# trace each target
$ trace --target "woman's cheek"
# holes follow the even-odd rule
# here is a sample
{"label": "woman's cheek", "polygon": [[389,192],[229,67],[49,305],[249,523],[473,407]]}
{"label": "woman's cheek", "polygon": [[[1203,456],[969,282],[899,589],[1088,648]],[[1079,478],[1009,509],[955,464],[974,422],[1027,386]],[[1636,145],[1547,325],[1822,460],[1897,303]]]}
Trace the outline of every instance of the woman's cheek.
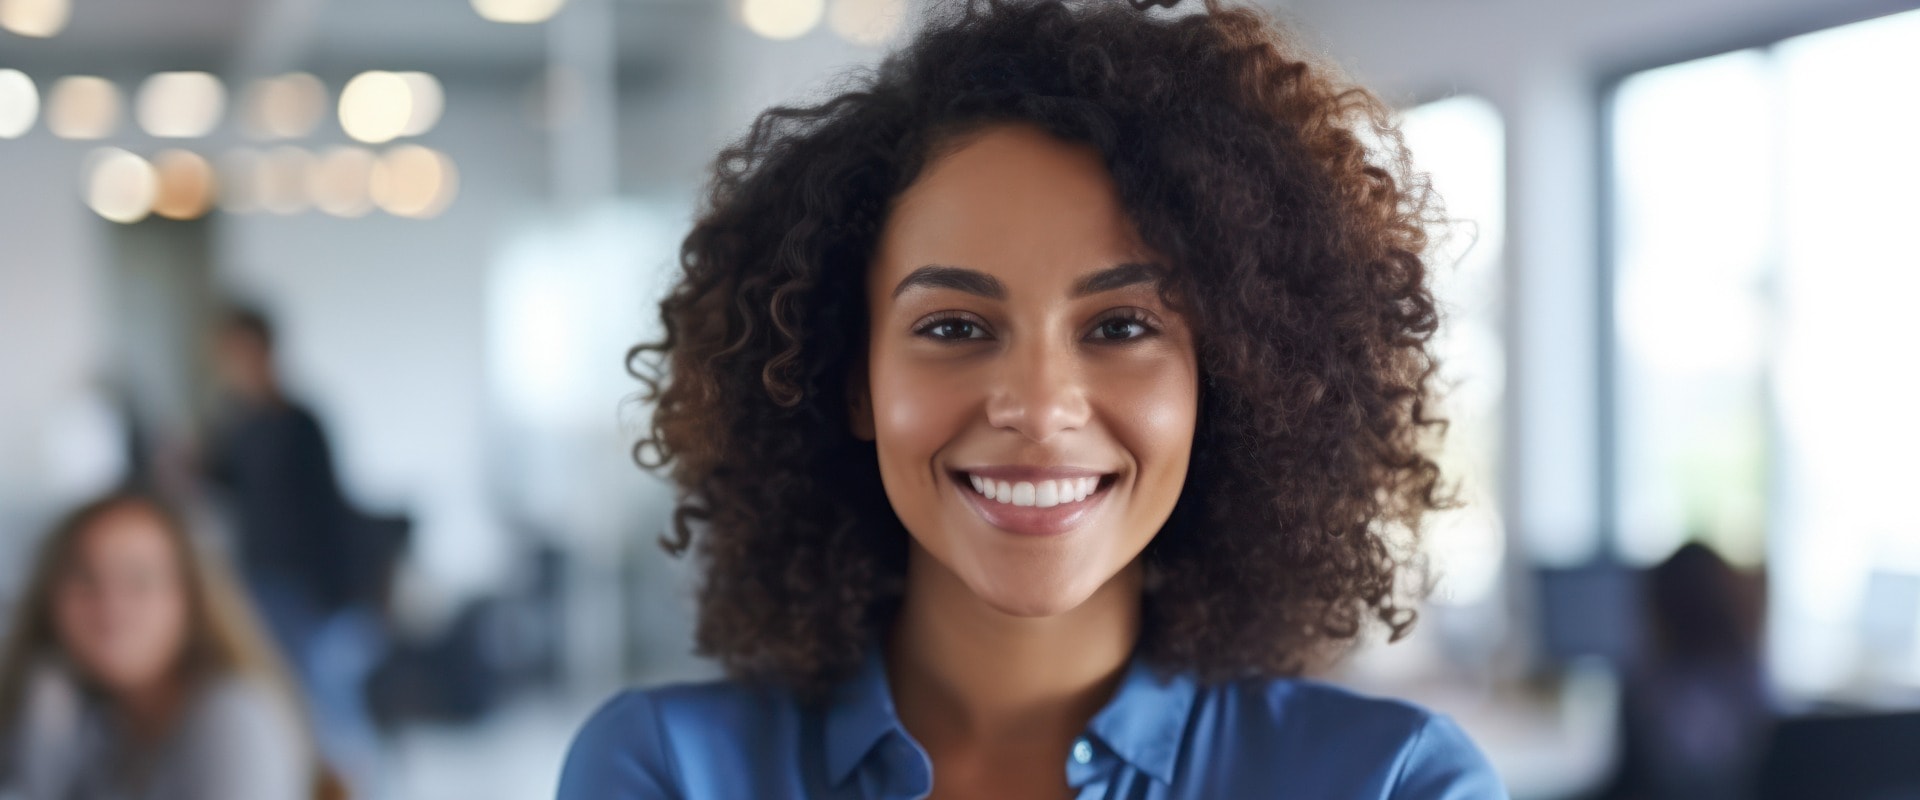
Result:
{"label": "woman's cheek", "polygon": [[1198,414],[1197,375],[1191,359],[1170,357],[1133,365],[1129,368],[1113,372],[1100,391],[1107,396],[1110,415],[1115,424],[1115,435],[1140,464],[1142,500],[1152,506],[1165,506],[1169,511],[1183,485],[1191,452]]}
{"label": "woman's cheek", "polygon": [[875,363],[872,381],[876,436],[883,462],[919,461],[924,463],[962,429],[971,400],[963,385],[954,380],[954,371],[922,368],[900,363]]}
{"label": "woman's cheek", "polygon": [[1182,443],[1190,442],[1197,418],[1197,371],[1191,359],[1171,354],[1161,357],[1120,364],[1107,371],[1099,391],[1112,403],[1123,425],[1156,439]]}

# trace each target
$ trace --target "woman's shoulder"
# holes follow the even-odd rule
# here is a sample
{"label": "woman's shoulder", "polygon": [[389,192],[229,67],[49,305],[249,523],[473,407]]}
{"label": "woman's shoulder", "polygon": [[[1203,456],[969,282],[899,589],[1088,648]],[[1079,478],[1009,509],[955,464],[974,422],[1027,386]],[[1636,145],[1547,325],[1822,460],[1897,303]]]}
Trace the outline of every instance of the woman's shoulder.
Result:
{"label": "woman's shoulder", "polygon": [[189,719],[193,723],[219,728],[261,726],[288,727],[294,712],[284,694],[262,678],[233,674],[219,674],[206,679],[196,692]]}
{"label": "woman's shoulder", "polygon": [[230,673],[208,677],[199,688],[180,728],[180,754],[185,758],[223,760],[242,757],[264,771],[306,772],[310,748],[304,723],[290,693],[261,678]]}
{"label": "woman's shoulder", "polygon": [[1277,728],[1308,727],[1325,730],[1328,722],[1338,720],[1345,723],[1338,728],[1360,734],[1393,738],[1411,734],[1440,715],[1414,702],[1392,697],[1371,694],[1317,679],[1294,677],[1245,678],[1218,684],[1211,689],[1224,701],[1239,705],[1249,720]]}
{"label": "woman's shoulder", "polygon": [[1308,678],[1259,678],[1227,682],[1203,689],[1203,713],[1217,714],[1232,732],[1234,750],[1266,757],[1278,756],[1305,769],[1318,768],[1346,776],[1365,775],[1379,778],[1390,796],[1417,798],[1502,798],[1507,797],[1492,767],[1480,749],[1452,717],[1407,700],[1375,695]]}
{"label": "woman's shoulder", "polygon": [[[578,730],[563,767],[558,797],[568,800],[575,798],[678,797],[684,790],[681,759],[712,760],[732,752],[743,767],[782,757],[798,737],[802,706],[790,692],[773,685],[728,679],[625,689],[602,703]],[[716,764],[704,764],[700,771],[709,773]]]}
{"label": "woman's shoulder", "polygon": [[801,705],[793,694],[784,688],[763,683],[735,679],[714,679],[701,681],[687,681],[623,689],[603,702],[588,721],[588,726],[605,725],[630,730],[637,725],[672,726],[677,734],[696,728],[739,726],[763,727],[782,717],[799,713]]}

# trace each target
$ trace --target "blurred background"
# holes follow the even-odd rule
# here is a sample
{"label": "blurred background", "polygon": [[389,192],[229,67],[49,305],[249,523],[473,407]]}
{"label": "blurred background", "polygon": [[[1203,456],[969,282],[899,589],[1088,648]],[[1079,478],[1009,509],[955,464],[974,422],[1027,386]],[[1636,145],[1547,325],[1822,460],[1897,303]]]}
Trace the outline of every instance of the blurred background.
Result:
{"label": "blurred background", "polygon": [[[289,655],[321,712],[324,746],[360,797],[417,799],[550,797],[571,732],[617,686],[712,675],[690,653],[689,571],[657,549],[671,493],[627,457],[645,414],[622,367],[626,347],[649,336],[711,157],[767,105],[820,96],[910,32],[928,0],[0,0],[0,612],[20,598],[37,544],[63,513],[136,475],[195,499],[189,515],[257,590],[274,557],[247,550],[249,503],[329,502],[368,545],[333,567],[353,589],[324,604],[323,644]],[[1517,797],[1920,797],[1920,522],[1905,504],[1920,483],[1920,428],[1904,415],[1920,392],[1910,333],[1919,292],[1920,10],[1894,0],[1266,0],[1305,40],[1404,111],[1407,142],[1456,217],[1438,258],[1452,436],[1443,455],[1470,502],[1426,531],[1439,582],[1411,639],[1365,646],[1327,679],[1413,698],[1454,715],[1484,747]],[[232,476],[233,464],[297,453],[311,501]],[[249,433],[263,396],[302,436]],[[282,615],[260,612],[284,644]],[[353,706],[337,726],[324,705]]]}

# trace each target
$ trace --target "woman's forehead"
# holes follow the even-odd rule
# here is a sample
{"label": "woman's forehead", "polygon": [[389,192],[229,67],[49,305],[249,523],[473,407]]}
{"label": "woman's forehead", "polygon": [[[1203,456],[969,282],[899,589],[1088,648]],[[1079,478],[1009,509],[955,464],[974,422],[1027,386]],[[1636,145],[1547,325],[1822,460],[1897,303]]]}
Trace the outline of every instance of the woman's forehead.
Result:
{"label": "woman's forehead", "polygon": [[932,162],[896,202],[879,239],[870,273],[870,292],[889,296],[910,273],[937,265],[990,273],[1005,283],[1052,282],[1067,286],[1098,270],[1153,260],[1121,205],[1114,183],[1098,153],[1087,145],[1061,140],[1028,125],[1005,125],[986,129]]}
{"label": "woman's forehead", "polygon": [[157,555],[171,556],[172,545],[165,523],[158,513],[147,507],[135,504],[126,504],[104,510],[79,531],[78,552],[88,558],[124,559],[129,558],[147,558]]}

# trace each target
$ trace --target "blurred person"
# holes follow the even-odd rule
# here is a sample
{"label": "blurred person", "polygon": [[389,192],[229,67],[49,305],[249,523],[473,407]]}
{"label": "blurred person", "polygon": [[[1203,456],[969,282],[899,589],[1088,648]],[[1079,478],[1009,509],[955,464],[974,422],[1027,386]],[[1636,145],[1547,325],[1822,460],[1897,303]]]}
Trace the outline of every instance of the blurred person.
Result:
{"label": "blurred person", "polygon": [[[953,6],[868,77],[818,106],[770,108],[717,162],[705,209],[682,246],[683,277],[660,307],[666,336],[629,354],[656,407],[639,460],[666,468],[682,492],[667,549],[702,559],[697,646],[728,668],[726,680],[628,691],[607,702],[579,731],[559,781],[561,800],[665,798],[1505,798],[1491,765],[1452,719],[1403,701],[1365,696],[1298,676],[1376,625],[1401,638],[1414,622],[1409,599],[1393,590],[1414,556],[1405,548],[1427,512],[1450,505],[1428,450],[1445,425],[1432,414],[1436,312],[1424,254],[1433,198],[1410,168],[1387,106],[1316,62],[1260,10],[1208,1],[1192,15],[1152,15],[1148,3],[994,0]],[[647,354],[661,355],[666,374],[643,370]]]}
{"label": "blurred person", "polygon": [[360,790],[369,791],[379,772],[379,737],[365,695],[366,682],[387,646],[383,618],[370,577],[383,567],[366,563],[362,517],[345,498],[336,475],[329,441],[317,416],[286,393],[275,360],[275,330],[266,316],[255,309],[235,308],[216,331],[213,361],[227,401],[207,457],[206,471],[217,487],[231,518],[240,570],[272,633],[291,662],[317,714],[323,750]]}
{"label": "blurred person", "polygon": [[1757,639],[1758,624],[1739,574],[1710,547],[1688,542],[1646,576],[1644,603],[1652,636],[1647,657],[1627,675],[1622,699],[1620,766],[1605,796],[1622,800],[1739,800],[1755,796],[1755,781],[1772,723]]}
{"label": "blurred person", "polygon": [[351,554],[345,531],[348,507],[335,476],[330,445],[317,416],[285,393],[274,360],[274,333],[269,321],[256,310],[234,310],[221,325],[215,340],[214,363],[225,397],[207,464],[208,475],[222,488],[235,524],[237,557],[242,573],[265,607],[270,627],[293,649],[294,632],[349,605],[352,591]]}
{"label": "blurred person", "polygon": [[72,511],[42,544],[0,661],[0,797],[10,790],[23,800],[305,800],[338,796],[338,785],[319,764],[291,684],[223,565],[197,546],[174,513],[150,496],[119,492]]}

